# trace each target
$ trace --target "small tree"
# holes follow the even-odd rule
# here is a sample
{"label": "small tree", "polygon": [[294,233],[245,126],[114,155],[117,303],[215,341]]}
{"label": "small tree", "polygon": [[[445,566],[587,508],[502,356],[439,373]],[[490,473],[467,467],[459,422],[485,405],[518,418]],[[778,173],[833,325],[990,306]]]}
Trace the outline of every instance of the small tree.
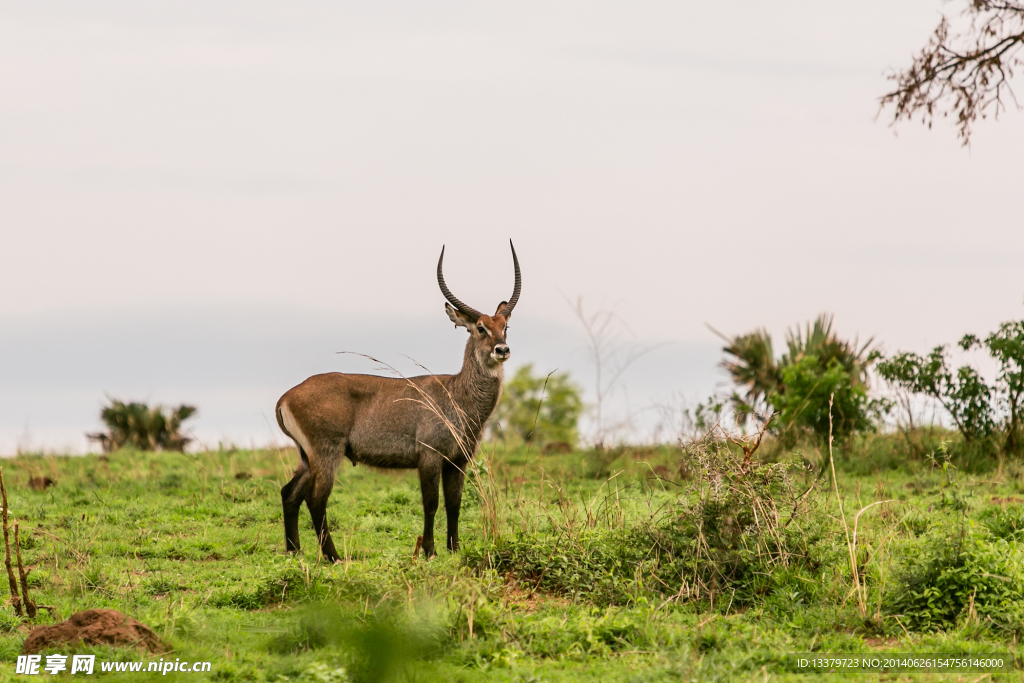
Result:
{"label": "small tree", "polygon": [[972,334],[965,335],[958,344],[963,350],[985,348],[1000,367],[993,385],[988,385],[975,369],[968,366],[959,367],[955,373],[949,368],[946,346],[936,347],[926,359],[911,352],[901,352],[879,364],[878,373],[891,383],[908,391],[932,397],[946,410],[966,442],[977,442],[1002,430],[1004,453],[1019,455],[1024,451],[1023,425],[1024,399],[1024,321],[1003,322],[997,330],[982,340]]}
{"label": "small tree", "polygon": [[[949,367],[946,346],[938,346],[925,358],[911,352],[902,352],[879,363],[876,369],[882,378],[911,392],[927,395],[937,400],[948,413],[966,442],[977,442],[990,435],[996,426],[991,403],[992,390],[974,368],[963,366],[957,369],[955,373]],[[967,349],[974,340],[965,339],[960,345]]]}
{"label": "small tree", "polygon": [[1000,365],[996,389],[999,400],[1006,412],[1005,439],[1004,449],[1009,453],[1020,454],[1024,445],[1021,433],[1022,427],[1021,413],[1024,401],[1024,321],[1003,322],[997,331],[990,334],[982,342],[972,335],[966,335],[961,341],[961,346],[966,349],[983,345]]}
{"label": "small tree", "polygon": [[585,312],[582,297],[578,297],[573,309],[586,334],[588,353],[593,364],[594,376],[595,401],[593,405],[593,443],[598,451],[604,451],[607,441],[618,431],[627,427],[630,420],[629,416],[617,423],[609,424],[605,401],[611,397],[621,377],[632,364],[662,344],[642,346],[624,342],[623,338],[629,331],[623,320],[612,310],[605,309],[590,313]]}
{"label": "small tree", "polygon": [[504,435],[514,435],[523,441],[540,443],[565,442],[575,446],[578,438],[577,426],[583,407],[580,388],[571,381],[568,373],[552,373],[546,377],[535,375],[533,365],[529,363],[519,368],[512,379],[505,384],[503,396],[495,412],[494,421]]}
{"label": "small tree", "polygon": [[88,438],[99,443],[105,452],[110,452],[127,447],[145,451],[161,450],[182,451],[193,440],[181,433],[181,424],[196,412],[196,407],[182,404],[165,415],[163,407],[149,408],[146,404],[135,402],[127,403],[112,399],[110,405],[101,410],[101,418],[109,431],[87,434]]}

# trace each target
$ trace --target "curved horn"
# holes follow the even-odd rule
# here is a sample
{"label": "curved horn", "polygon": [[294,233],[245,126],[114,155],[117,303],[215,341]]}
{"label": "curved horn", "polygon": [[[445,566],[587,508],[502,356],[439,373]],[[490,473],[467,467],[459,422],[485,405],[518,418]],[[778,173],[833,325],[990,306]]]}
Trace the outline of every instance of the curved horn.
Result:
{"label": "curved horn", "polygon": [[519,298],[521,289],[521,276],[520,269],[514,246],[510,239],[510,245],[512,252],[514,267],[514,290],[510,299],[499,313],[508,319]]}
{"label": "curved horn", "polygon": [[442,293],[447,300],[456,310],[470,318],[475,322],[481,317],[481,313],[463,303],[451,293],[444,281],[442,268],[444,252],[444,247],[443,245],[437,268],[437,277],[439,286]]}

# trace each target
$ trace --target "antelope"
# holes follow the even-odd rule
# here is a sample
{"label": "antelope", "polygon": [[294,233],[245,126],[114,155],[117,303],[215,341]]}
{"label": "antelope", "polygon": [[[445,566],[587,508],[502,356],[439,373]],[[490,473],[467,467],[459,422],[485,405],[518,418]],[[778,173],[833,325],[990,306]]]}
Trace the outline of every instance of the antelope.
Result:
{"label": "antelope", "polygon": [[437,265],[437,278],[449,320],[469,331],[461,370],[455,375],[426,375],[408,378],[336,373],[314,375],[285,393],[276,404],[276,417],[281,430],[296,443],[301,460],[293,478],[281,490],[287,551],[300,551],[298,520],[302,502],[306,501],[325,561],[334,562],[340,560],[326,521],[327,503],[343,456],[353,463],[388,469],[418,469],[424,518],[422,546],[426,558],[435,556],[434,519],[438,504],[438,487],[442,481],[447,522],[447,549],[455,553],[459,548],[458,524],[466,467],[479,446],[482,430],[501,396],[504,364],[511,355],[506,341],[507,323],[520,295],[522,275],[512,242],[514,288],[510,300],[501,302],[493,315],[486,315],[462,303],[446,286],[443,275],[444,246]]}

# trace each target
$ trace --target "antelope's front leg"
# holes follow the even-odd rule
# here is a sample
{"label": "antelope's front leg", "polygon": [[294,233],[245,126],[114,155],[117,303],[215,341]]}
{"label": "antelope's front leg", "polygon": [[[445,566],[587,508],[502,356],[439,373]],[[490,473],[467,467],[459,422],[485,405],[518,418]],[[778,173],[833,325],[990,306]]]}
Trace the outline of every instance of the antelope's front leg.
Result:
{"label": "antelope's front leg", "polygon": [[458,528],[462,494],[465,475],[461,468],[450,462],[445,462],[442,470],[443,486],[447,523],[447,549],[453,553],[459,550],[459,537]]}
{"label": "antelope's front leg", "polygon": [[429,559],[436,555],[434,539],[434,521],[439,499],[439,483],[441,475],[441,467],[439,462],[420,460],[419,471],[424,518],[424,525],[422,547],[425,558]]}

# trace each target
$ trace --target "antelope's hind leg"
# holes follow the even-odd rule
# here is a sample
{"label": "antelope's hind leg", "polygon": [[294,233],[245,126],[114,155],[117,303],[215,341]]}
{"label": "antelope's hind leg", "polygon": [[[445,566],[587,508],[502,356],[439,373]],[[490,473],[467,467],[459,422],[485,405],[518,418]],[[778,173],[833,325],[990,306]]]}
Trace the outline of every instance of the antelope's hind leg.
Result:
{"label": "antelope's hind leg", "polygon": [[341,559],[336,550],[327,523],[327,510],[328,502],[333,486],[338,462],[336,458],[328,462],[318,462],[319,466],[311,475],[310,485],[307,490],[305,499],[311,515],[314,530],[317,536],[324,559],[328,562],[337,562]]}
{"label": "antelope's hind leg", "polygon": [[286,548],[288,552],[300,551],[300,544],[298,526],[298,520],[302,503],[307,497],[312,488],[313,482],[306,453],[300,446],[299,450],[302,460],[291,481],[284,486],[281,490],[285,531]]}

